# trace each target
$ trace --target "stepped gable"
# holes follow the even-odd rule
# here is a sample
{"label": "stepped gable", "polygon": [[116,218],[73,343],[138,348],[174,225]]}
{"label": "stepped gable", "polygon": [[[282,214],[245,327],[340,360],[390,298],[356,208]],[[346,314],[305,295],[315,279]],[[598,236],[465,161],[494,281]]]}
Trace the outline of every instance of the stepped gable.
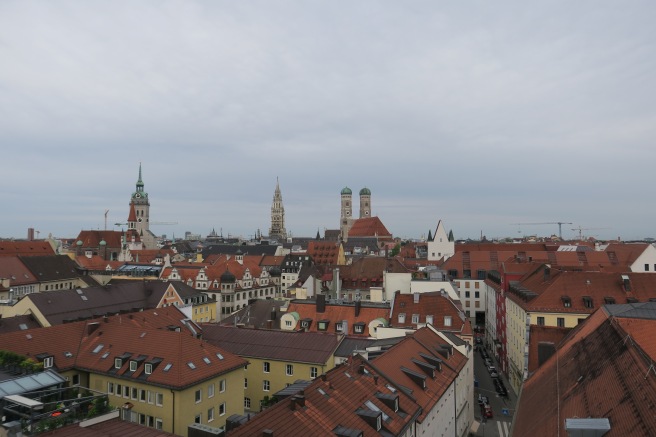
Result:
{"label": "stepped gable", "polygon": [[341,341],[337,334],[328,333],[294,332],[245,328],[230,326],[222,326],[215,324],[202,324],[204,340],[221,347],[239,356],[284,361],[290,361],[319,364],[321,365],[329,361]]}
{"label": "stepped gable", "polygon": [[[656,377],[650,366],[656,358],[653,336],[656,325],[656,303],[650,302],[641,304],[615,305],[601,308],[571,332],[559,346],[556,353],[524,383],[513,428],[513,435],[535,435],[548,436],[567,435],[564,427],[566,418],[608,418],[612,428],[604,436],[656,436],[656,417],[653,413],[653,407],[656,403]],[[630,311],[612,312],[616,309],[635,308],[635,315]]]}
{"label": "stepped gable", "polygon": [[43,240],[27,241],[4,240],[0,240],[0,257],[5,256],[38,256],[55,255],[55,252],[49,242]]}
{"label": "stepped gable", "polygon": [[[420,413],[420,408],[409,395],[399,389],[396,383],[378,371],[367,361],[359,355],[351,358],[346,364],[335,368],[311,382],[308,386],[296,394],[273,405],[229,433],[230,437],[249,437],[259,435],[290,436],[352,436],[405,435]],[[390,419],[381,421],[381,430],[377,431],[370,418],[376,418],[379,414],[383,413]],[[391,403],[398,398],[398,409],[391,408]],[[372,410],[370,406],[374,407],[377,411]]]}

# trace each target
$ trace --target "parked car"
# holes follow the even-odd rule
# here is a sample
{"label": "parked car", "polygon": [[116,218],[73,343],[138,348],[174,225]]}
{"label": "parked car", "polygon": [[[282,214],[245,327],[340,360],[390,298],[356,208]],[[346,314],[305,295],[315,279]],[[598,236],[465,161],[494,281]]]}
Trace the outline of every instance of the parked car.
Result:
{"label": "parked car", "polygon": [[494,367],[496,366],[489,365],[488,368],[488,370],[490,373],[495,372],[498,370]]}
{"label": "parked car", "polygon": [[497,372],[495,371],[491,371],[490,374],[491,377],[494,378],[498,378],[499,376]]}
{"label": "parked car", "polygon": [[489,403],[489,401],[488,397],[483,395],[479,393],[478,398],[478,404],[482,406]]}
{"label": "parked car", "polygon": [[487,404],[486,404],[481,407],[481,412],[484,417],[488,418],[492,418],[493,416],[493,412],[491,406]]}

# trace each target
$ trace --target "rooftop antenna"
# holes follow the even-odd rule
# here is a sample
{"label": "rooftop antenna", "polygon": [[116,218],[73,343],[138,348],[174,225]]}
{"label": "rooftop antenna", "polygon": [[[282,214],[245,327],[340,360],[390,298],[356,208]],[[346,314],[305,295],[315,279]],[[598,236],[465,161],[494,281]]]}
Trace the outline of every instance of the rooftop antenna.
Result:
{"label": "rooftop antenna", "polygon": [[107,228],[107,219],[109,210],[107,208],[104,213],[104,229],[106,232]]}

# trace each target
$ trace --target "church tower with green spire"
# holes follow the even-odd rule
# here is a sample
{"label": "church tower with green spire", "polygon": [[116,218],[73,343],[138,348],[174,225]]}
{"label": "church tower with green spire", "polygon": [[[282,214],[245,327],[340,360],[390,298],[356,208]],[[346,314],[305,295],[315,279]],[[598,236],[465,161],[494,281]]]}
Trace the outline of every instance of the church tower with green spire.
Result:
{"label": "church tower with green spire", "polygon": [[134,227],[140,236],[149,233],[149,211],[150,205],[148,197],[148,193],[144,191],[144,184],[142,178],[142,173],[141,162],[139,165],[139,171],[138,180],[136,184],[136,188],[131,197],[131,204],[134,208],[135,216],[135,223]]}

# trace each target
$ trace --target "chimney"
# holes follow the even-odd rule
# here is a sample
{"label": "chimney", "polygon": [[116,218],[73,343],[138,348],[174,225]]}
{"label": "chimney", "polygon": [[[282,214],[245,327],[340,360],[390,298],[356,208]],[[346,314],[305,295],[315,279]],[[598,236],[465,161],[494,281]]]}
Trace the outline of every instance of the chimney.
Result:
{"label": "chimney", "polygon": [[545,282],[550,280],[551,279],[550,272],[550,267],[549,265],[545,266],[543,273],[544,277],[545,278],[543,278]]}
{"label": "chimney", "polygon": [[355,303],[355,317],[359,317],[361,308],[361,301],[359,300],[358,299]]}
{"label": "chimney", "polygon": [[336,286],[336,298],[339,299],[341,295],[341,287],[340,272],[339,268],[334,269],[333,281],[335,282]]}
{"label": "chimney", "polygon": [[324,313],[325,311],[325,295],[319,293],[316,297],[316,312],[319,313]]}
{"label": "chimney", "polygon": [[264,429],[262,433],[262,437],[273,437],[274,435],[274,431],[270,429]]}
{"label": "chimney", "polygon": [[271,313],[270,318],[272,320],[276,320],[277,318],[277,312],[274,303],[274,307],[271,309]]}

